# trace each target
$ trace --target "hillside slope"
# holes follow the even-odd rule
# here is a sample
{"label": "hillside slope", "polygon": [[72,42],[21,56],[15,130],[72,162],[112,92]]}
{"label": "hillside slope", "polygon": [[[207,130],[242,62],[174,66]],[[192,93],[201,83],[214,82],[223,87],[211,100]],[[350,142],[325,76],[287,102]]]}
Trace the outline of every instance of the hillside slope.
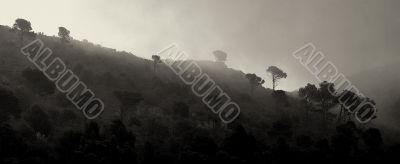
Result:
{"label": "hillside slope", "polygon": [[[124,92],[137,93],[142,97],[142,101],[136,106],[131,108],[136,108],[137,112],[153,110],[157,113],[164,114],[168,114],[171,110],[176,102],[183,102],[189,105],[190,111],[192,115],[207,115],[213,118],[216,117],[191,91],[189,87],[182,82],[169,68],[163,64],[159,64],[157,73],[153,71],[153,61],[137,57],[131,53],[121,52],[85,41],[78,41],[74,40],[67,44],[61,42],[59,38],[42,35],[35,36],[44,42],[46,47],[50,48],[55,56],[61,58],[74,73],[100,98],[105,102],[105,110],[100,119],[112,120],[119,117],[119,112],[123,105],[119,99],[115,95],[116,92]],[[3,26],[0,30],[0,51],[1,59],[0,74],[2,81],[15,91],[20,99],[24,101],[25,109],[37,103],[41,104],[49,108],[63,110],[67,108],[74,111],[74,107],[70,105],[66,105],[59,92],[41,97],[39,93],[35,93],[22,76],[22,72],[28,68],[34,69],[34,65],[29,62],[27,58],[20,53],[19,36],[17,33],[7,27]],[[251,115],[251,120],[261,120],[270,121],[276,119],[277,110],[277,106],[274,100],[270,95],[271,91],[261,87],[257,88],[253,96],[249,95],[249,84],[243,72],[227,68],[224,64],[208,61],[197,61],[202,68],[233,100],[239,104],[244,115]],[[33,38],[25,37],[24,44],[28,44]]]}
{"label": "hillside slope", "polygon": [[[195,61],[208,76],[240,106],[241,112],[238,118],[230,124],[224,124],[217,115],[208,108],[192,91],[191,87],[187,85],[163,63],[158,64],[156,72],[153,68],[153,61],[141,58],[127,52],[122,52],[85,41],[72,40],[68,43],[63,42],[57,37],[27,32],[21,40],[21,32],[0,25],[0,151],[4,158],[0,157],[0,163],[33,163],[79,163],[90,161],[97,163],[211,163],[217,161],[221,163],[266,163],[280,161],[291,161],[296,162],[300,159],[317,163],[333,159],[348,159],[354,162],[358,156],[368,156],[373,152],[379,152],[379,158],[383,158],[382,154],[395,154],[397,149],[389,149],[393,144],[399,142],[399,132],[391,127],[379,127],[374,124],[360,125],[350,121],[339,122],[335,110],[337,105],[326,112],[319,106],[299,98],[297,92],[287,93],[283,91],[274,92],[267,88],[258,87],[250,95],[250,85],[243,72],[229,68],[220,62],[204,61]],[[59,57],[94,93],[99,98],[104,102],[105,108],[101,116],[93,120],[86,119],[78,109],[57,89],[53,82],[47,79],[21,52],[21,47],[38,38],[44,42],[45,46],[51,49],[55,57]],[[379,97],[372,97],[381,103]],[[325,154],[317,157],[313,154]],[[396,93],[393,87],[391,92]]]}

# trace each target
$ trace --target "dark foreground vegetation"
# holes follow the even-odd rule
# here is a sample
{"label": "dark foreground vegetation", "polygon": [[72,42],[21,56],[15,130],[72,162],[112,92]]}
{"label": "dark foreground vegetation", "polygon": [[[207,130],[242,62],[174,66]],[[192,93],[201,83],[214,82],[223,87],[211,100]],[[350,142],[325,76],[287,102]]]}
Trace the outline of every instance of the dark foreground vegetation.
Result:
{"label": "dark foreground vegetation", "polygon": [[[159,56],[152,56],[153,61],[140,58],[128,52],[121,52],[88,42],[73,40],[66,28],[60,27],[59,37],[52,37],[39,33],[31,32],[30,23],[19,19],[13,27],[0,26],[0,164],[37,163],[139,163],[143,164],[152,163],[280,163],[379,163],[393,161],[399,161],[400,149],[398,133],[377,125],[373,121],[367,124],[358,124],[351,115],[338,104],[336,98],[327,94],[328,84],[322,83],[318,86],[310,84],[296,92],[290,93],[277,89],[279,80],[284,80],[288,75],[277,67],[271,66],[265,71],[272,75],[272,89],[264,88],[260,85],[266,82],[256,75],[227,68],[225,64],[227,54],[221,51],[214,51],[217,62],[199,61],[199,64],[208,75],[218,83],[241,108],[241,114],[235,122],[226,125],[192,93],[190,88],[181,82],[179,78],[162,63]],[[59,57],[104,101],[106,109],[99,119],[89,121],[57,90],[55,86],[20,53],[20,47],[36,38],[40,39]]]}

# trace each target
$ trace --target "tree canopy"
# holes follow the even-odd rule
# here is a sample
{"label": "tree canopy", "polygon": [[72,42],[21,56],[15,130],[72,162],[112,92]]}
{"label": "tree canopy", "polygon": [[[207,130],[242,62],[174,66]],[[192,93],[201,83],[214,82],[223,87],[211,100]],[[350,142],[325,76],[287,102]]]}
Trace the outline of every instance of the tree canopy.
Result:
{"label": "tree canopy", "polygon": [[66,42],[68,42],[70,39],[70,31],[64,27],[59,27],[59,30],[58,35],[61,39],[61,41]]}
{"label": "tree canopy", "polygon": [[219,50],[215,50],[217,51],[213,51],[214,56],[217,62],[222,62],[222,63],[226,62],[227,58],[227,53],[224,53],[226,52]]}
{"label": "tree canopy", "polygon": [[260,77],[255,74],[249,74],[251,73],[245,75],[248,80],[249,80],[250,86],[250,90],[251,94],[253,94],[254,88],[263,84],[264,84],[265,81]]}
{"label": "tree canopy", "polygon": [[267,70],[266,71],[271,74],[273,89],[274,91],[277,85],[278,85],[278,81],[282,78],[287,78],[287,73],[284,72],[279,68],[275,66],[269,66]]}
{"label": "tree canopy", "polygon": [[28,21],[24,19],[18,18],[17,20],[16,18],[14,25],[13,24],[13,29],[19,30],[24,32],[28,32],[32,30],[31,23]]}
{"label": "tree canopy", "polygon": [[305,99],[306,99],[307,102],[309,102],[316,99],[318,95],[316,94],[318,94],[318,90],[316,86],[312,84],[308,83],[304,88],[300,88],[298,94],[299,92],[299,96]]}

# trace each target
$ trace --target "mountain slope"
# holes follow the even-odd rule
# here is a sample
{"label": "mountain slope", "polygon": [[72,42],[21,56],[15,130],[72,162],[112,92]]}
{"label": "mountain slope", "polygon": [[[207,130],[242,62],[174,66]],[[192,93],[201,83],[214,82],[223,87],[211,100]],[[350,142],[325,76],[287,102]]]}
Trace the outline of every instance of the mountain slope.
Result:
{"label": "mountain slope", "polygon": [[[101,119],[109,120],[118,117],[120,109],[123,105],[115,95],[115,92],[128,92],[139,93],[144,99],[137,105],[135,110],[142,111],[153,109],[160,113],[168,113],[177,101],[181,101],[189,105],[192,114],[201,113],[215,117],[213,113],[202,103],[200,98],[196,97],[191,91],[189,86],[185,85],[169,68],[163,64],[158,65],[158,71],[154,73],[152,61],[140,58],[130,53],[117,51],[113,49],[107,48],[84,41],[78,41],[74,40],[67,44],[60,42],[59,38],[42,35],[35,36],[44,42],[46,47],[50,48],[55,56],[61,58],[72,71],[100,98],[105,102],[105,109]],[[224,64],[207,61],[197,61],[202,68],[234,101],[238,103],[244,113],[251,115],[252,119],[261,120],[270,120],[275,119],[277,107],[274,100],[270,97],[271,90],[260,87],[257,89],[252,98],[249,94],[249,84],[243,72],[227,68]],[[19,52],[20,46],[18,42],[19,37],[18,33],[4,26],[0,30],[0,52],[2,65],[0,67],[1,78],[5,80],[19,94],[19,98],[24,99],[29,99],[24,104],[34,105],[34,102],[39,102],[51,108],[65,108],[56,103],[62,98],[57,91],[54,95],[47,95],[45,98],[40,96],[27,86],[25,80],[21,76],[22,72],[28,68],[34,69],[34,65],[29,62],[28,59]],[[33,38],[25,37],[24,44],[28,44]],[[72,106],[67,107],[74,110]]]}

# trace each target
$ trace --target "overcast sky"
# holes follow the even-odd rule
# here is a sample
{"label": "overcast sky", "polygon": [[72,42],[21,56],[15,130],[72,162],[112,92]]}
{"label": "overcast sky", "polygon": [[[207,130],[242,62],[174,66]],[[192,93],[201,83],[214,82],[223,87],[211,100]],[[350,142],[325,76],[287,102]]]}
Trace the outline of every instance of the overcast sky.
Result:
{"label": "overcast sky", "polygon": [[[190,56],[195,59],[202,59],[213,60],[212,51],[218,49],[228,53],[228,66],[246,72],[253,72],[268,80],[265,69],[270,65],[276,65],[288,73],[288,78],[282,82],[278,89],[293,90],[309,82],[315,82],[315,78],[310,74],[291,56],[292,52],[309,42],[314,43],[318,50],[322,51],[338,68],[342,72],[348,76],[370,68],[400,63],[400,0],[195,0],[62,0],[28,0],[10,1],[0,0],[0,24],[11,26],[16,18],[24,18],[30,21],[35,32],[43,32],[47,35],[57,35],[59,26],[64,26],[71,31],[71,35],[76,39],[87,39],[92,42],[101,44],[105,46],[131,52],[139,56],[147,58],[168,45],[175,43]],[[269,80],[266,87],[271,87]]]}

